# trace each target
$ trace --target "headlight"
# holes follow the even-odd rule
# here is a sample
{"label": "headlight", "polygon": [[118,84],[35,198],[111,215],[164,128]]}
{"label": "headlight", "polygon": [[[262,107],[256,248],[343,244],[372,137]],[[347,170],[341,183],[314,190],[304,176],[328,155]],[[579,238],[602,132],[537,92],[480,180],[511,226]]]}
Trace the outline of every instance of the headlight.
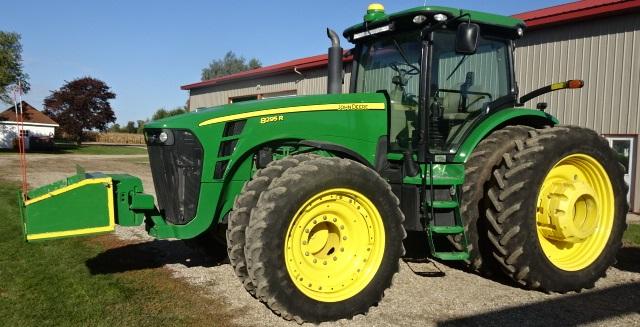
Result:
{"label": "headlight", "polygon": [[145,137],[147,145],[174,145],[174,137],[173,132],[169,129],[150,129],[145,131]]}
{"label": "headlight", "polygon": [[166,142],[168,139],[168,134],[164,131],[159,134],[158,140],[162,143]]}
{"label": "headlight", "polygon": [[447,18],[447,16],[443,14],[439,13],[441,14],[436,14],[433,16],[434,20],[438,21],[439,22],[445,21]]}

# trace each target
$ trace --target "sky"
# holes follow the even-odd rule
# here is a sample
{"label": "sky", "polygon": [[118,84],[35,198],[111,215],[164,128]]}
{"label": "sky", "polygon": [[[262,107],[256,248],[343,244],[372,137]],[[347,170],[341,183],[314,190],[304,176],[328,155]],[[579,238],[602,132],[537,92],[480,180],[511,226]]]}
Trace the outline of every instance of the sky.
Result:
{"label": "sky", "polygon": [[[324,29],[329,26],[340,34],[345,28],[360,22],[371,0],[292,1],[142,1],[69,1],[0,0],[0,30],[18,32],[22,37],[24,71],[30,75],[31,90],[23,99],[41,109],[44,98],[68,81],[85,76],[101,79],[109,85],[117,97],[111,103],[119,123],[147,119],[159,108],[173,108],[185,105],[189,92],[180,90],[180,86],[199,81],[202,69],[212,60],[221,58],[229,50],[247,58],[258,58],[265,66],[302,57],[325,53],[329,44]],[[567,2],[556,0],[518,1],[465,0],[449,1],[428,1],[429,5],[440,5],[485,11],[508,15],[560,4]],[[412,0],[381,1],[388,13],[423,5],[424,1]],[[343,47],[348,48],[348,43],[343,39]]]}

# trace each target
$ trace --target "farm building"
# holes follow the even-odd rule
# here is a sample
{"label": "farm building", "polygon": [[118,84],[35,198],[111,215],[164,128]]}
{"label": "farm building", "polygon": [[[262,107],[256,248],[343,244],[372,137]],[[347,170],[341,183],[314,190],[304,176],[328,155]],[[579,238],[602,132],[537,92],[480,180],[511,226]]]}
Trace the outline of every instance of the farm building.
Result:
{"label": "farm building", "polygon": [[[26,137],[26,145],[28,150],[31,141],[47,141],[52,139],[55,133],[55,128],[60,126],[49,117],[26,102],[22,100],[22,104],[24,127],[24,133]],[[15,107],[13,106],[0,113],[0,148],[5,149],[9,149],[15,146],[15,141],[18,135],[18,125]]]}
{"label": "farm building", "polygon": [[[619,154],[620,160],[627,170],[625,178],[630,187],[628,197],[632,211],[640,212],[640,193],[636,190],[640,182],[640,155],[638,151],[640,128],[640,36],[640,0],[585,0],[514,15],[526,22],[528,26],[523,38],[517,41],[516,60],[516,73],[521,95],[551,83],[573,79],[584,79],[585,87],[580,90],[549,93],[533,100],[549,104],[547,111],[559,118],[561,123],[587,127],[595,130],[607,138],[610,144]],[[240,101],[274,97],[325,93],[327,81],[327,55],[320,55],[294,60],[253,70],[182,86],[183,90],[189,91],[189,105],[191,110]],[[351,66],[346,59],[343,91],[349,90]],[[535,108],[537,104],[532,102],[526,105]]]}

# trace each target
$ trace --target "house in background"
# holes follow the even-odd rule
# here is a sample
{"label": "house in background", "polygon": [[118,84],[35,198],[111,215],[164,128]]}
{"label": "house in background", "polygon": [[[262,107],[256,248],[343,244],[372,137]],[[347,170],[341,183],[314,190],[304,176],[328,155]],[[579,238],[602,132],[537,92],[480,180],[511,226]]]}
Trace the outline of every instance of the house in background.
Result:
{"label": "house in background", "polygon": [[[51,142],[55,133],[55,128],[60,126],[49,117],[26,102],[22,100],[23,119],[24,123],[23,127],[26,138],[26,146],[28,150],[32,142],[37,142],[42,143]],[[15,107],[13,106],[0,113],[0,149],[10,149],[14,147],[15,141],[18,135],[18,125],[16,111]]]}

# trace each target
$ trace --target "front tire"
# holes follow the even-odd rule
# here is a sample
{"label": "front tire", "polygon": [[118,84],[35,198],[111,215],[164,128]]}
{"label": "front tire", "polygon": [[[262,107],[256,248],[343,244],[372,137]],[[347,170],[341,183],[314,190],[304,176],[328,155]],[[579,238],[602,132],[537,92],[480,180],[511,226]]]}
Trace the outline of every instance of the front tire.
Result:
{"label": "front tire", "polygon": [[288,170],[261,195],[256,208],[252,214],[246,236],[247,240],[245,252],[250,258],[249,272],[256,287],[257,297],[276,313],[288,320],[316,322],[336,320],[367,312],[370,307],[380,301],[385,290],[390,287],[393,275],[399,270],[399,260],[404,252],[402,241],[406,235],[402,224],[404,218],[398,206],[399,201],[393,194],[389,185],[376,172],[354,161],[336,158],[322,158],[308,161]]}
{"label": "front tire", "polygon": [[562,126],[529,132],[529,137],[524,141],[517,141],[517,148],[504,155],[501,165],[494,171],[488,195],[489,238],[493,247],[493,253],[507,275],[520,284],[533,289],[558,292],[579,291],[584,288],[592,288],[596,282],[614,262],[626,225],[626,215],[628,208],[626,201],[626,187],[621,169],[616,157],[605,140],[592,130],[578,127]]}
{"label": "front tire", "polygon": [[226,240],[228,257],[231,265],[236,275],[248,292],[255,297],[255,286],[249,277],[247,269],[247,259],[244,251],[245,245],[245,232],[249,222],[251,212],[255,207],[261,193],[267,189],[267,188],[274,179],[281,176],[284,171],[305,161],[320,157],[318,155],[312,154],[299,154],[270,162],[265,168],[259,170],[254,174],[253,179],[245,184],[234,202],[233,210],[230,213],[226,233]]}

